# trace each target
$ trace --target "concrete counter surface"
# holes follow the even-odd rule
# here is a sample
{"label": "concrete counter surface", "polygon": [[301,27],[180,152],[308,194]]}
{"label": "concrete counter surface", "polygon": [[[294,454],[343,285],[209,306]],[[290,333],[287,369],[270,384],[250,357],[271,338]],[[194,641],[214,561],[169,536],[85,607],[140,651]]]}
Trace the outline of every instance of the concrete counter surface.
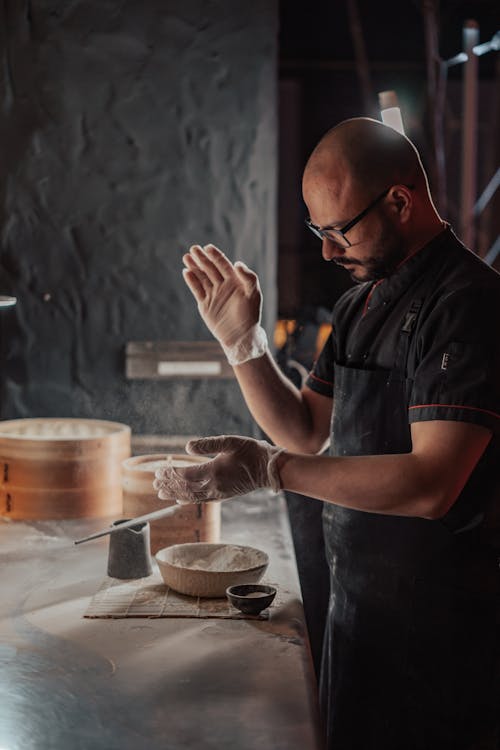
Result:
{"label": "concrete counter surface", "polygon": [[0,555],[2,570],[0,641],[0,749],[5,750],[149,750],[225,750],[314,750],[322,747],[318,720],[316,687],[304,620],[297,573],[283,497],[264,492],[258,492],[222,504],[222,541],[259,547],[271,556],[265,579],[278,585],[283,604],[272,608],[269,621],[212,619],[83,619],[87,606],[105,578],[109,539],[105,538],[74,547],[72,540],[106,527],[107,520],[80,520],[44,522],[0,522]]}

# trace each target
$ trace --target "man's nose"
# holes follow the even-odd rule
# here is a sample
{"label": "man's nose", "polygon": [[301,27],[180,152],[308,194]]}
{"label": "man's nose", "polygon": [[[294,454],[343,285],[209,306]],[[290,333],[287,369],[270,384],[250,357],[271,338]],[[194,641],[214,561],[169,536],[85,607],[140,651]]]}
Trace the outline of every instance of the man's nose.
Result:
{"label": "man's nose", "polygon": [[327,238],[323,238],[322,243],[322,256],[325,261],[330,261],[345,254],[345,250]]}

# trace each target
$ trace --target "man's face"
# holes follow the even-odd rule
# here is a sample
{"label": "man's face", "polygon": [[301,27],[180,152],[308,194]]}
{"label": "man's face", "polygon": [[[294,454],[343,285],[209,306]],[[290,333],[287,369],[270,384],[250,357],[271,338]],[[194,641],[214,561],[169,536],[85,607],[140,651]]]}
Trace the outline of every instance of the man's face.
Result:
{"label": "man's face", "polygon": [[[350,230],[346,233],[350,247],[325,237],[321,240],[323,258],[344,267],[355,281],[360,283],[384,278],[392,274],[401,261],[407,256],[406,243],[395,221],[390,219],[381,200]],[[350,222],[355,216],[366,208],[366,197],[363,204],[354,196],[350,197],[348,189],[337,192],[324,179],[318,178],[306,179],[304,181],[304,199],[309,210],[311,222],[316,226],[341,228]]]}
{"label": "man's face", "polygon": [[406,255],[405,243],[390,220],[382,214],[377,222],[372,222],[372,227],[367,236],[358,243],[338,253],[338,248],[324,247],[332,244],[327,240],[323,240],[322,254],[325,259],[332,260],[338,265],[343,266],[350,274],[352,279],[360,283],[367,281],[378,280],[390,276],[404,259]]}

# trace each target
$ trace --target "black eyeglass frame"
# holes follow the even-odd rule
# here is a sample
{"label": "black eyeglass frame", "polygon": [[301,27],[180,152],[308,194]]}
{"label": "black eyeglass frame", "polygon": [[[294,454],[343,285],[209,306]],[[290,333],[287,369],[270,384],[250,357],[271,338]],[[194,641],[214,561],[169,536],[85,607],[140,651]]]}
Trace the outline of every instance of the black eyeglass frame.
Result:
{"label": "black eyeglass frame", "polygon": [[[336,228],[332,226],[320,227],[313,224],[309,216],[305,221],[306,226],[320,239],[326,239],[335,243],[339,244],[338,240],[328,234],[328,232],[332,232],[340,236],[346,245],[344,247],[350,247],[352,246],[349,240],[344,234],[352,228],[367,215],[367,213],[373,209],[377,203],[383,199],[389,192],[393,186],[391,185],[380,194],[362,211],[344,226],[340,228]],[[414,185],[404,185],[410,189],[414,189]]]}

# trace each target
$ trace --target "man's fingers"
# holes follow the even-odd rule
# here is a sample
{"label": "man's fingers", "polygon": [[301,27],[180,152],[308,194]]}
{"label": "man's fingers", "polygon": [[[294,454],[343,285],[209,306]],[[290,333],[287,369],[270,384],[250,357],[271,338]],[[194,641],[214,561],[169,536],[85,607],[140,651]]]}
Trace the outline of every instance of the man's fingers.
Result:
{"label": "man's fingers", "polygon": [[233,265],[222,251],[213,244],[208,244],[203,247],[206,254],[210,259],[222,276],[226,278],[234,276],[234,267]]}
{"label": "man's fingers", "polygon": [[234,269],[238,277],[243,284],[247,292],[251,292],[256,286],[258,282],[258,278],[256,273],[251,270],[241,261],[237,261],[234,266]]}
{"label": "man's fingers", "polygon": [[183,269],[182,273],[185,281],[190,290],[198,303],[203,302],[206,297],[206,292],[203,285],[199,280],[196,275],[196,273],[187,269]]}
{"label": "man's fingers", "polygon": [[172,497],[171,491],[165,491],[161,490],[157,493],[159,499],[167,502],[171,502],[175,501],[179,505],[198,504],[209,500],[212,498],[205,497],[206,493],[202,493],[202,496],[199,496],[198,493],[192,493],[188,496],[180,496]]}
{"label": "man's fingers", "polygon": [[213,288],[213,282],[209,278],[206,273],[202,270],[193,257],[189,254],[185,254],[183,257],[183,261],[185,266],[187,270],[193,274],[201,286],[203,287],[205,294],[209,294]]}
{"label": "man's fingers", "polygon": [[243,277],[255,281],[257,278],[257,274],[252,270],[242,261],[236,261],[234,266]]}
{"label": "man's fingers", "polygon": [[193,275],[204,290],[205,295],[209,295],[213,289],[213,284],[208,278],[205,273],[195,266],[194,268],[188,268],[189,273]]}
{"label": "man's fingers", "polygon": [[[203,266],[203,262],[204,254],[200,246],[192,246],[189,252],[184,255],[182,259],[184,264],[188,270],[193,272],[201,283],[208,294],[215,284],[219,284],[222,280],[220,274],[210,277],[206,272]],[[203,257],[199,260],[202,255]]]}
{"label": "man's fingers", "polygon": [[213,455],[219,453],[233,451],[241,447],[241,443],[245,439],[238,436],[213,436],[190,440],[186,445],[186,453],[193,455]]}
{"label": "man's fingers", "polygon": [[187,453],[193,455],[209,455],[216,454],[222,451],[224,446],[225,436],[217,436],[215,437],[210,437],[190,440],[185,447]]}
{"label": "man's fingers", "polygon": [[213,286],[213,283],[197,261],[196,257],[190,253],[186,253],[182,258],[183,262],[187,269],[196,273],[199,278],[203,278],[210,287]]}
{"label": "man's fingers", "polygon": [[197,270],[201,272],[201,270],[198,265],[194,257],[188,252],[188,253],[184,254],[182,258],[183,262],[187,269],[196,271]]}
{"label": "man's fingers", "polygon": [[183,272],[185,280],[198,302],[204,301],[205,297],[213,291],[213,287],[218,286],[226,280],[231,280],[238,287],[242,288],[248,297],[260,287],[257,274],[247,267],[245,263],[238,261],[233,265],[225,255],[215,245],[208,244],[203,247],[194,244],[182,258],[187,270]]}
{"label": "man's fingers", "polygon": [[214,437],[210,437],[191,440],[187,443],[185,448],[187,453],[193,455],[213,455],[222,452],[226,449],[226,436],[216,436]]}
{"label": "man's fingers", "polygon": [[199,268],[203,271],[212,283],[217,285],[223,282],[224,277],[217,267],[207,255],[203,249],[199,246],[193,246],[190,250],[190,255],[194,260]]}
{"label": "man's fingers", "polygon": [[257,274],[247,267],[245,263],[238,261],[233,265],[229,259],[215,245],[207,244],[203,248],[199,245],[193,245],[188,252],[183,258],[184,263],[189,270],[196,271],[205,275],[212,284],[219,284],[225,279],[232,278],[242,283],[247,292],[252,291],[258,284],[258,279]]}
{"label": "man's fingers", "polygon": [[181,469],[170,466],[166,466],[158,469],[155,473],[155,479],[153,482],[153,487],[157,492],[160,499],[166,501],[174,501],[179,504],[196,503],[208,500],[211,494],[209,490],[210,478],[207,472],[203,473],[203,465],[199,465]]}
{"label": "man's fingers", "polygon": [[162,466],[156,470],[154,483],[155,489],[160,489],[161,484],[167,485],[173,487],[183,487],[188,484],[196,484],[201,487],[207,484],[210,478],[207,468],[210,462],[206,462],[180,468],[169,465]]}

